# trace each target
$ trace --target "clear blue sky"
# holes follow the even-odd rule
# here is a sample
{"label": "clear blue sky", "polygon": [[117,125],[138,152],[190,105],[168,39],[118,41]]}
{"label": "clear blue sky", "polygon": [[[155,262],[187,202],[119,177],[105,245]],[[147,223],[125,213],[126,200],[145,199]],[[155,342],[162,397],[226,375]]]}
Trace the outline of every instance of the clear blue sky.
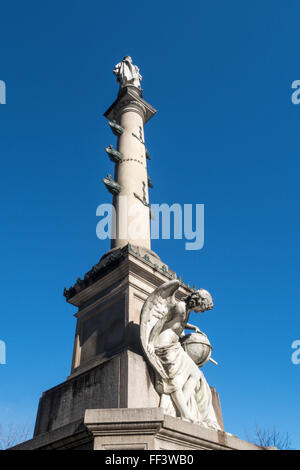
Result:
{"label": "clear blue sky", "polygon": [[215,300],[215,309],[196,320],[212,341],[219,366],[207,365],[205,371],[209,381],[220,393],[226,430],[242,437],[257,423],[266,428],[276,425],[279,431],[290,431],[293,447],[300,448],[299,425],[300,420],[299,401],[300,367],[291,363],[291,342],[300,338],[299,311],[299,182],[300,158],[299,141],[300,107],[291,103],[291,82],[300,78],[299,46],[300,40],[300,5],[298,1],[226,1],[102,2],[93,0],[33,1],[2,0],[0,10],[0,79],[7,83],[7,104],[0,106],[1,313],[0,338],[7,343],[7,365],[0,367],[0,422],[33,425],[40,395],[45,390],[65,380],[70,371],[76,311],[62,296],[63,287],[71,285],[97,262],[110,245],[96,238],[96,206],[111,199],[100,179],[113,169],[103,149],[114,140],[103,113],[116,97],[117,87],[111,68],[128,53],[140,67],[143,78],[144,96],[159,112],[145,127],[147,146],[152,158],[148,169],[155,187],[151,193],[151,202],[205,203],[205,247],[199,252],[185,251],[183,241],[154,241],[153,247],[165,262],[188,282],[209,289]]}

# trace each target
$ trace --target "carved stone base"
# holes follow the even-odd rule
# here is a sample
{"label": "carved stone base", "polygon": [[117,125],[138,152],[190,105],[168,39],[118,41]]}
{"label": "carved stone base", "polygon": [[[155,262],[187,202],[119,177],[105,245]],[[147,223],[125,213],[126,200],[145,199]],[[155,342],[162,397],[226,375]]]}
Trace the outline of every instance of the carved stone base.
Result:
{"label": "carved stone base", "polygon": [[[47,448],[96,448],[101,447],[102,438],[94,440],[88,432],[90,415],[86,413],[86,427],[84,423],[85,410],[98,409],[98,422],[107,427],[107,435],[111,434],[111,426],[107,421],[109,414],[130,427],[132,422],[130,416],[136,416],[151,435],[153,419],[160,422],[159,429],[164,429],[165,423],[172,423],[184,431],[185,426],[192,426],[191,430],[199,432],[199,426],[192,425],[176,418],[164,417],[159,406],[159,397],[152,383],[152,374],[145,361],[140,345],[140,314],[144,301],[155,288],[168,280],[175,278],[175,273],[154,256],[129,245],[104,258],[70,289],[64,291],[67,301],[78,307],[73,359],[71,373],[66,381],[43,393],[40,401],[35,430],[34,438],[18,447],[26,449]],[[223,429],[222,415],[218,395],[212,387],[213,403],[221,429]],[[178,299],[191,293],[192,289],[182,282],[176,295]],[[147,425],[147,415],[151,419]],[[156,439],[153,433],[152,442]],[[217,433],[214,439],[217,443]]]}
{"label": "carved stone base", "polygon": [[261,449],[250,443],[241,440],[234,436],[221,431],[210,430],[195,424],[184,421],[180,418],[174,418],[168,415],[164,415],[162,410],[158,408],[132,408],[134,409],[102,410],[86,410],[84,423],[93,436],[94,442],[94,450],[205,450],[256,450]]}
{"label": "carved stone base", "polygon": [[261,450],[261,448],[221,431],[209,430],[198,425],[165,415],[160,408],[128,408],[124,409],[86,409],[84,422],[75,422],[41,435],[11,449],[16,450],[62,450],[66,449],[81,450],[181,450]]}
{"label": "carved stone base", "polygon": [[[39,405],[34,434],[35,437],[63,427],[71,423],[83,421],[86,409],[137,408],[159,407],[159,396],[154,388],[146,362],[141,355],[128,350],[79,375],[75,375],[68,380],[43,393]],[[220,427],[223,429],[222,413],[218,394],[215,389],[211,388],[214,407]]]}

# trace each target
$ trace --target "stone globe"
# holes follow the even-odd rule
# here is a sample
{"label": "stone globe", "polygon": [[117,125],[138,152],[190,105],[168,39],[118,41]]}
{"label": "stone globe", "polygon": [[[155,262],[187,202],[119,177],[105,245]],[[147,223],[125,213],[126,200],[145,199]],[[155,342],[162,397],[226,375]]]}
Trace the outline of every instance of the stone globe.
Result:
{"label": "stone globe", "polygon": [[180,341],[182,346],[186,352],[197,365],[198,367],[202,367],[211,357],[212,347],[208,339],[204,334],[200,333],[193,333],[183,336]]}

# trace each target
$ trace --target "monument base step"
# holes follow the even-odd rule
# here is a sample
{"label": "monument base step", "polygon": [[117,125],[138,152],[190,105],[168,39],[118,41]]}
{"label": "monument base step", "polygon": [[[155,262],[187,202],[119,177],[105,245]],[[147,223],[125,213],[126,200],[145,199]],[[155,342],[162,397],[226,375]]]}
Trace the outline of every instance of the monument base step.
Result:
{"label": "monument base step", "polygon": [[106,451],[117,450],[153,450],[157,451],[170,450],[183,450],[187,451],[198,450],[261,450],[261,448],[223,431],[216,431],[185,421],[180,418],[175,418],[164,414],[162,408],[114,408],[112,409],[89,409],[85,411],[84,421],[75,422],[36,437],[11,449],[14,450],[65,450],[69,449],[76,450],[102,450]]}

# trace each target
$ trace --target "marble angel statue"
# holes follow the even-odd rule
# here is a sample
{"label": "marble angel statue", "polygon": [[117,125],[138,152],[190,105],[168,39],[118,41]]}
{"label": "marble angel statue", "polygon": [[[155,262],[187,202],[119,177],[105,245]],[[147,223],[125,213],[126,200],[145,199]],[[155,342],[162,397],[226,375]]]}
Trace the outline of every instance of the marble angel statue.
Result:
{"label": "marble angel statue", "polygon": [[122,61],[117,64],[114,69],[113,72],[117,79],[118,83],[120,83],[120,87],[128,85],[132,85],[139,89],[141,89],[140,83],[142,79],[142,77],[139,72],[139,68],[135,65],[133,65],[131,56],[125,56]]}
{"label": "marble angel statue", "polygon": [[[198,313],[213,309],[213,302],[210,293],[202,288],[179,301],[175,300],[175,294],[181,283],[177,280],[172,280],[161,285],[149,296],[144,305],[141,314],[141,343],[147,359],[155,373],[155,387],[160,396],[160,407],[164,408],[166,414],[171,414],[216,430],[220,429],[212,403],[212,396],[210,388],[202,372],[199,367],[209,360],[212,348],[205,334],[197,327],[188,323],[189,315],[192,310]],[[184,336],[184,329],[195,330],[195,334]],[[189,343],[190,336],[194,339]]]}

